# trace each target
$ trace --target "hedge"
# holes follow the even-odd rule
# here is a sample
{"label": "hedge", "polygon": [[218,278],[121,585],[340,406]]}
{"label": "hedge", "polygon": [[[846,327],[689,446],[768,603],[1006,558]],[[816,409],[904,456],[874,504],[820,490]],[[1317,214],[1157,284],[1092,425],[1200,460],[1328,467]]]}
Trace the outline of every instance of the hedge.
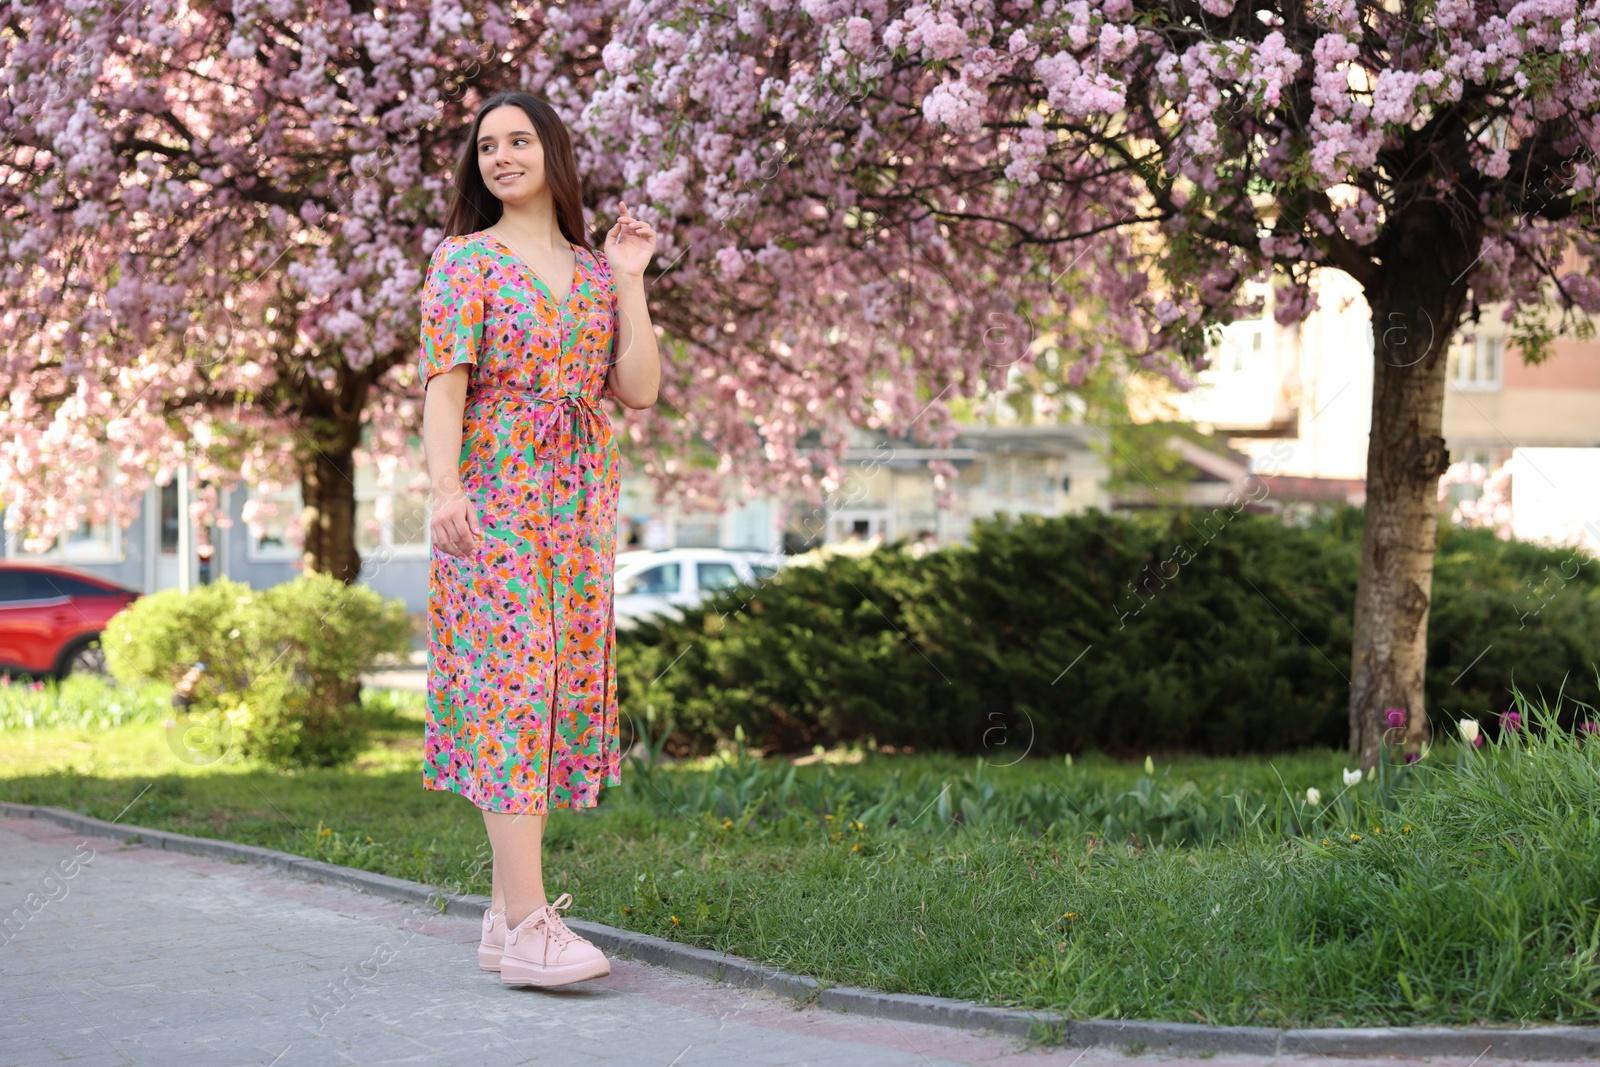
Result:
{"label": "hedge", "polygon": [[[871,737],[881,744],[989,755],[1002,762],[1025,750],[1041,755],[1097,749],[1127,754],[1162,749],[1228,754],[1343,745],[1347,739],[1352,614],[1359,558],[1360,511],[1350,509],[1305,527],[1289,526],[1273,516],[1217,511],[1141,516],[1001,517],[976,523],[970,545],[914,556],[896,544],[859,558],[835,557],[820,567],[789,567],[759,586],[730,589],[677,620],[648,620],[620,635],[619,694],[637,732],[668,733],[667,748],[680,753],[708,750],[740,730],[752,744],[780,752]],[[1426,706],[1435,724],[1474,715],[1489,723],[1510,703],[1511,682],[1594,704],[1600,625],[1600,582],[1587,554],[1498,540],[1489,532],[1441,528],[1435,579]]]}

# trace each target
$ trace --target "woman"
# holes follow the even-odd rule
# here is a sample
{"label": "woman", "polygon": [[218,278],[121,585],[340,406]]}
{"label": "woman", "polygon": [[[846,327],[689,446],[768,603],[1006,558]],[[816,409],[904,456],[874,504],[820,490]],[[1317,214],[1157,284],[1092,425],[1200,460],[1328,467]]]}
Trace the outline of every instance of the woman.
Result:
{"label": "woman", "polygon": [[646,303],[642,274],[656,247],[653,230],[622,211],[598,256],[588,243],[572,146],[564,124],[546,102],[522,92],[491,97],[478,111],[458,165],[444,239],[433,254],[423,299],[420,368],[425,390],[423,437],[432,491],[428,703],[424,787],[460,793],[481,809],[493,851],[492,904],[484,919],[479,964],[511,985],[558,986],[610,974],[604,954],[564,926],[559,912],[571,899],[545,900],[540,845],[550,809],[593,807],[602,786],[620,784],[612,600],[620,458],[601,398],[644,409],[658,397],[659,354]]}

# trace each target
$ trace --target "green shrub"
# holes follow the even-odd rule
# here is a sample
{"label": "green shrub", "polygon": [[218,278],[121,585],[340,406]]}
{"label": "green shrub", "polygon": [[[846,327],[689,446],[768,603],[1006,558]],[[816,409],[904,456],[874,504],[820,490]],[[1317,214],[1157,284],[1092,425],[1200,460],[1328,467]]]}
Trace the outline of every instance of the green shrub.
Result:
{"label": "green shrub", "polygon": [[262,675],[242,699],[237,719],[243,729],[245,754],[279,767],[312,766],[339,766],[354,757],[365,744],[371,725],[358,700],[341,704],[316,697],[311,686],[295,682],[287,672],[272,671]]}
{"label": "green shrub", "polygon": [[[880,744],[979,753],[1003,763],[1026,750],[1040,755],[1095,749],[1128,754],[1170,748],[1219,754],[1277,751],[1309,745],[1342,746],[1347,737],[1351,628],[1361,535],[1359,511],[1298,528],[1264,515],[1218,511],[1117,518],[1100,514],[978,522],[970,545],[914,557],[892,546],[860,558],[838,557],[819,568],[792,567],[758,587],[730,590],[676,621],[648,621],[621,636],[618,667],[624,711],[650,734],[669,731],[672,752],[705,751],[741,729],[752,744],[782,752],[874,736]],[[1568,684],[1567,695],[1595,703],[1592,663],[1600,643],[1600,567],[1576,567],[1569,552],[1500,541],[1484,531],[1442,530],[1430,633],[1428,706],[1438,723],[1474,715],[1488,722],[1509,704],[1513,680],[1528,689]],[[1564,583],[1543,601],[1530,600],[1526,584],[1561,567]],[[1526,603],[1545,606],[1532,618]]]}
{"label": "green shrub", "polygon": [[[1441,537],[1435,569],[1435,585],[1429,632],[1428,708],[1435,723],[1447,726],[1458,718],[1476,717],[1493,727],[1500,712],[1513,708],[1512,687],[1549,700],[1564,725],[1570,728],[1579,709],[1573,700],[1592,705],[1600,703],[1594,663],[1600,659],[1600,565],[1583,549],[1550,549],[1526,543],[1499,540],[1488,530],[1465,531],[1449,528]],[[1554,699],[1564,689],[1569,700]]]}
{"label": "green shrub", "polygon": [[144,597],[112,620],[103,639],[109,670],[123,683],[177,682],[194,663],[206,664],[188,709],[201,719],[227,717],[231,728],[223,733],[241,738],[243,753],[281,767],[339,765],[360,749],[370,727],[361,708],[359,675],[382,653],[402,653],[409,647],[409,623],[401,600],[386,600],[368,588],[347,585],[327,575],[309,574],[261,591],[224,579],[183,594],[173,589]]}
{"label": "green shrub", "polygon": [[208,672],[195,696],[196,707],[212,703],[223,693],[236,693],[248,688],[253,675],[270,655],[265,652],[266,635],[260,628],[260,613],[253,609],[258,592],[247,585],[221,577],[213,583],[196,587],[185,593],[172,588],[141,597],[111,620],[101,638],[108,671],[125,686],[155,681],[174,683],[195,663],[204,662]]}

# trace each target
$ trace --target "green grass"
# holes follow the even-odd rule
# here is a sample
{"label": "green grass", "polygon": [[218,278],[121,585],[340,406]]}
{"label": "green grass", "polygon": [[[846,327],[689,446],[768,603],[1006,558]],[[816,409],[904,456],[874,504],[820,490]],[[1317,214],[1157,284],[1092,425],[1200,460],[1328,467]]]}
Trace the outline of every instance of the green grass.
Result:
{"label": "green grass", "polygon": [[45,727],[116,727],[126,723],[160,721],[171,714],[170,687],[151,686],[138,690],[123,689],[112,691],[92,675],[72,675],[63,682],[19,681],[0,675],[0,732],[35,729]]}
{"label": "green grass", "polygon": [[[582,917],[741,955],[829,981],[1067,1011],[1076,1017],[1126,1017],[1259,1025],[1343,1025],[1600,1020],[1600,759],[1565,735],[1533,733],[1471,753],[1440,747],[1416,769],[1387,768],[1379,784],[1340,785],[1343,752],[1307,752],[1271,759],[1213,760],[1154,754],[1151,767],[1096,758],[997,766],[964,759],[858,751],[807,767],[730,757],[691,765],[631,764],[597,810],[555,813],[547,830],[547,889],[572,893]],[[0,798],[83,810],[135,824],[240,840],[461,890],[486,893],[487,851],[478,812],[460,798],[421,789],[419,703],[388,698],[374,743],[350,769],[277,773],[230,757],[200,766],[158,721],[0,729]],[[1305,804],[1307,786],[1322,790],[1322,804]]]}

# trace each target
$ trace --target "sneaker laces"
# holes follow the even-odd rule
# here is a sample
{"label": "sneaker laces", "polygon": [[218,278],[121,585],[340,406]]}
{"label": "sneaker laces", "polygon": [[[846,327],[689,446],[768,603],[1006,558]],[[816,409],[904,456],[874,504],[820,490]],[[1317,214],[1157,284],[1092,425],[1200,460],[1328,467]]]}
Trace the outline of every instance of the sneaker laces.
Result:
{"label": "sneaker laces", "polygon": [[543,911],[545,924],[558,945],[584,940],[564,924],[558,909],[570,907],[571,901],[570,894],[564,893],[553,902],[546,905]]}

